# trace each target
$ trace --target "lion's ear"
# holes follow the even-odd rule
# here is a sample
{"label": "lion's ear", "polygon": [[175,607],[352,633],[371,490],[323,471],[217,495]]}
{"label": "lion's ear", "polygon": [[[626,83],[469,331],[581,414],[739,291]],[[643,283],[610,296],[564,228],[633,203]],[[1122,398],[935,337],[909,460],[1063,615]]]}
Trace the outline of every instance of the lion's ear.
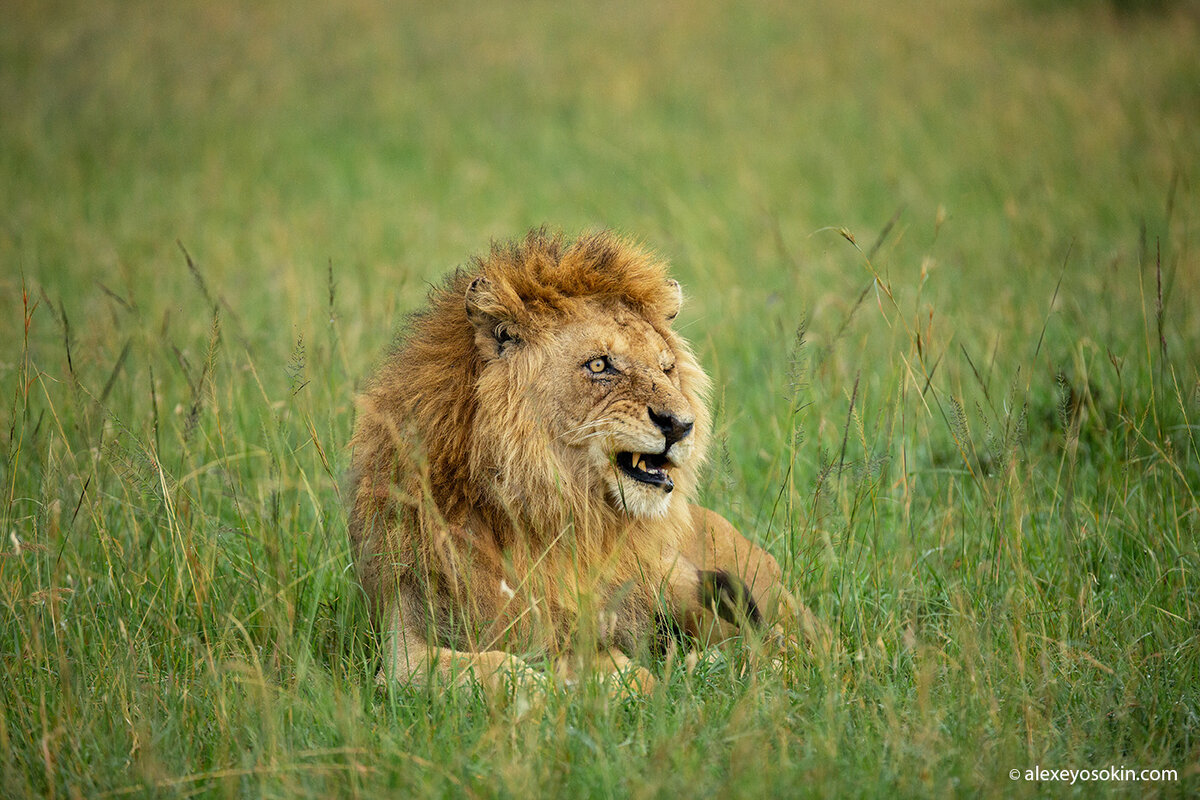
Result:
{"label": "lion's ear", "polygon": [[482,353],[488,357],[499,356],[507,347],[520,342],[520,335],[511,314],[499,300],[490,281],[485,277],[481,276],[476,278],[469,284],[465,293],[465,308],[467,317],[476,332],[476,341]]}
{"label": "lion's ear", "polygon": [[675,319],[679,312],[682,304],[683,296],[682,289],[678,281],[669,278],[662,308],[665,317],[667,321],[671,321]]}

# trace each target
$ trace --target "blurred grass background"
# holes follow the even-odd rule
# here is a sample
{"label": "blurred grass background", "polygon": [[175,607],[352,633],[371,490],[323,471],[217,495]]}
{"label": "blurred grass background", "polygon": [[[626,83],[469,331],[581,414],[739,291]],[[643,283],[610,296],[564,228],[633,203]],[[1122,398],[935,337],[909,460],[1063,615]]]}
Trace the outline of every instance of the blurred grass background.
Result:
{"label": "blurred grass background", "polygon": [[[1200,15],[1194,2],[764,3],[275,3],[8,2],[0,32],[0,426],[4,444],[0,580],[0,794],[11,796],[266,795],[554,796],[1069,794],[1079,787],[1009,781],[1012,768],[1173,768],[1179,781],[1089,784],[1083,789],[1185,796],[1200,786],[1199,457],[1197,194],[1200,136]],[[640,238],[668,259],[690,295],[681,323],[715,378],[719,439],[703,498],[781,558],[796,589],[839,634],[839,652],[751,674],[737,651],[692,673],[662,662],[663,690],[646,700],[615,705],[585,692],[550,696],[532,708],[374,688],[375,657],[350,567],[340,489],[357,385],[431,281],[475,253],[542,223],[573,233],[605,226]]]}

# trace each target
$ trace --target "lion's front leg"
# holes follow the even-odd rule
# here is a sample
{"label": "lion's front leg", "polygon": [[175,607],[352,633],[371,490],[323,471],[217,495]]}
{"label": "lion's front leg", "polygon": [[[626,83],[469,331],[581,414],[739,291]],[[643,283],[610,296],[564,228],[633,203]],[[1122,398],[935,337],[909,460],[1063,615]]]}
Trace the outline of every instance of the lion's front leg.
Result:
{"label": "lion's front leg", "polygon": [[773,632],[786,638],[797,632],[812,644],[827,642],[827,630],[805,605],[799,602],[783,585],[781,570],[775,558],[747,539],[720,515],[707,509],[694,505],[690,507],[693,523],[692,538],[684,555],[694,570],[693,575],[677,570],[675,595],[684,601],[683,613],[678,616],[685,630],[705,644],[720,641],[737,635],[746,625],[763,633]]}
{"label": "lion's front leg", "polygon": [[593,653],[570,653],[559,658],[555,670],[559,680],[568,687],[589,679],[598,677],[613,698],[622,698],[650,694],[658,682],[647,669],[633,661],[618,648],[606,648]]}
{"label": "lion's front leg", "polygon": [[540,683],[537,673],[519,658],[501,650],[464,651],[432,645],[427,640],[425,631],[405,618],[401,611],[401,603],[392,602],[383,615],[383,665],[380,678],[421,685],[437,682],[445,684],[467,685],[472,682],[480,684],[489,690],[504,690],[510,682],[519,685]]}

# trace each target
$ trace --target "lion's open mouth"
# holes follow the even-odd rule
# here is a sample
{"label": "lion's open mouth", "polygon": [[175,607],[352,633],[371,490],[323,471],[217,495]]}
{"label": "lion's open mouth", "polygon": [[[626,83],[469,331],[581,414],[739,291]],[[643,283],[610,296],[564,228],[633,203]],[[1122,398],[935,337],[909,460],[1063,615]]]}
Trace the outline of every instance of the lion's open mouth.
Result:
{"label": "lion's open mouth", "polygon": [[673,490],[674,484],[666,469],[669,461],[665,454],[645,454],[626,452],[618,452],[615,457],[616,463],[622,472],[634,480],[649,485],[658,487],[669,493]]}

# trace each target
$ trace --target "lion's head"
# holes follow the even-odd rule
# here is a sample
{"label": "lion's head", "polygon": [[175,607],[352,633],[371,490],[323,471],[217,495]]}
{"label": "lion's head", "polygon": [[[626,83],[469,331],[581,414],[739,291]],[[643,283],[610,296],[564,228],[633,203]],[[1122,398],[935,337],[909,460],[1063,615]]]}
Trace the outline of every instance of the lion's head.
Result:
{"label": "lion's head", "polygon": [[490,254],[461,269],[431,293],[429,308],[413,317],[409,330],[368,393],[368,415],[392,421],[392,440],[418,441],[430,491],[441,513],[452,522],[468,513],[488,513],[554,535],[563,523],[607,529],[624,519],[649,521],[682,509],[693,494],[711,427],[705,400],[708,380],[685,341],[670,328],[682,302],[680,286],[667,276],[665,266],[642,249],[603,232],[569,243],[537,230],[518,243],[493,246]]}

